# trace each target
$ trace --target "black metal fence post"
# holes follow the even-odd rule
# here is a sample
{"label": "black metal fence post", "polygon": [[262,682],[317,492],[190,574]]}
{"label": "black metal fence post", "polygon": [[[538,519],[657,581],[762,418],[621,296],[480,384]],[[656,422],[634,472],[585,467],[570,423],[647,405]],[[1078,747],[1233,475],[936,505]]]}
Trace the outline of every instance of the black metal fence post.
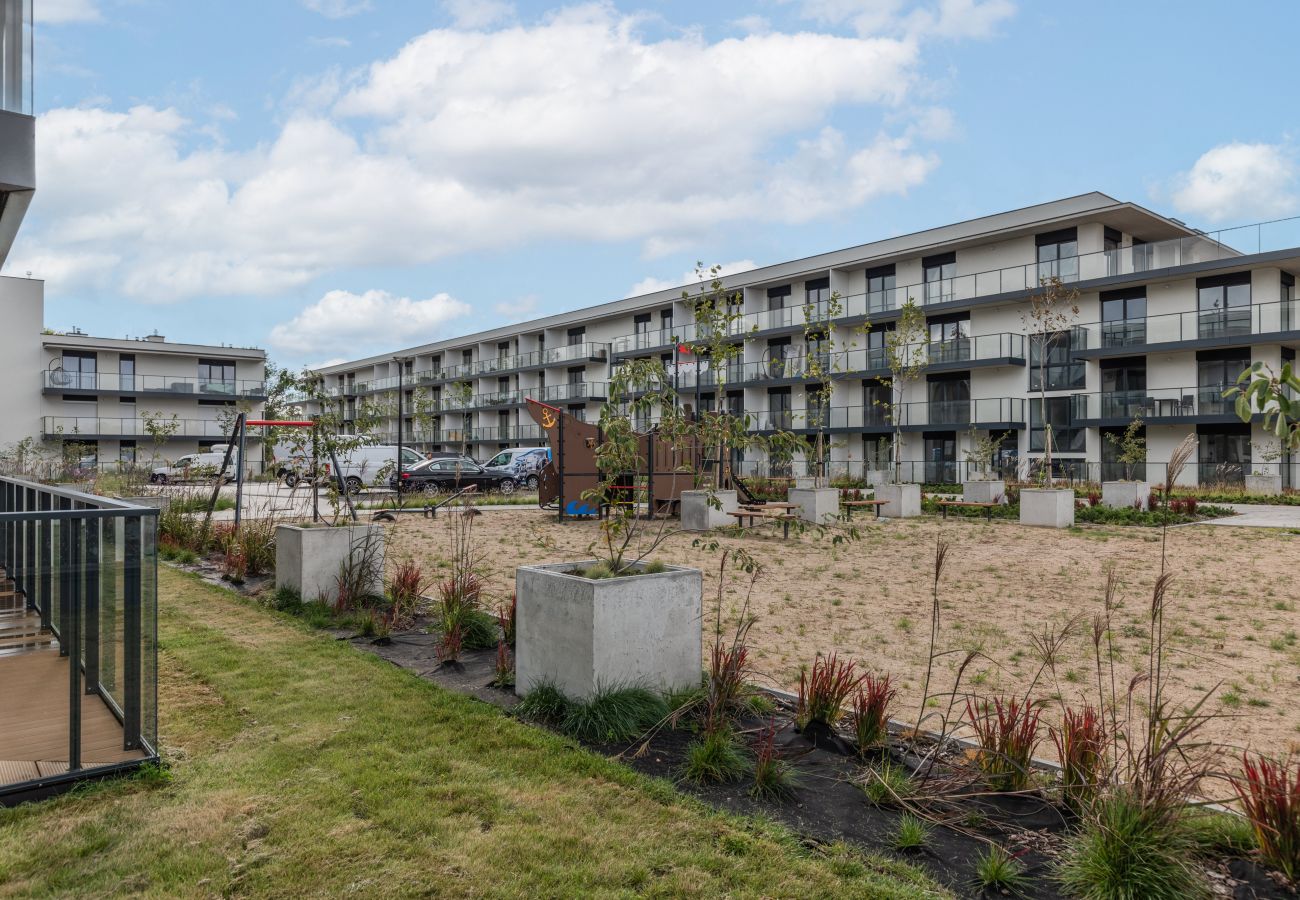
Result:
{"label": "black metal fence post", "polygon": [[142,687],[141,654],[142,605],[141,582],[142,523],[140,516],[127,516],[124,520],[124,550],[122,612],[123,622],[123,707],[124,749],[131,750],[141,747],[141,691]]}
{"label": "black metal fence post", "polygon": [[78,563],[85,524],[85,518],[64,519],[61,525],[61,546],[64,551],[61,562],[67,597],[60,597],[67,612],[60,641],[61,651],[69,657],[69,745],[68,768],[72,772],[81,768],[82,654],[79,608],[81,604],[81,581]]}
{"label": "black metal fence post", "polygon": [[88,518],[83,520],[84,554],[84,564],[79,573],[82,584],[84,626],[85,694],[99,693],[100,685],[101,633],[100,602],[100,543],[101,523],[99,519]]}
{"label": "black metal fence post", "polygon": [[[51,566],[53,523],[50,519],[37,522],[38,534],[38,559],[37,563],[39,586],[38,592],[39,598],[38,602],[42,628],[49,630],[52,625],[52,611],[51,607],[53,588],[53,574]],[[47,491],[41,491],[39,498],[39,511],[52,511],[52,495]]]}

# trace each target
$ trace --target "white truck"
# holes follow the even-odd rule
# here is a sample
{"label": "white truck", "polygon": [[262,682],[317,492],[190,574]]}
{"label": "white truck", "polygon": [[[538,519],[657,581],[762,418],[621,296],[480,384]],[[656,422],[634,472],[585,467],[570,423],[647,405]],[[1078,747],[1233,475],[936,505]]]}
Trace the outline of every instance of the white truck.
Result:
{"label": "white truck", "polygon": [[[150,483],[163,484],[214,479],[220,471],[226,454],[227,445],[219,444],[208,450],[183,456],[170,464],[153,468],[149,477]],[[226,469],[224,480],[227,484],[234,481],[237,475],[239,463],[239,449],[234,447],[231,451],[231,459]]]}

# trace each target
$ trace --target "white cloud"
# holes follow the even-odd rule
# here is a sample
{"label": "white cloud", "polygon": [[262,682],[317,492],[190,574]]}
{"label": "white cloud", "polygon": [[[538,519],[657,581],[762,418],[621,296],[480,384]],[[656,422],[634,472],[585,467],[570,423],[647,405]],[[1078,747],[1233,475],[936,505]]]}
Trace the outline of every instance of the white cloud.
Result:
{"label": "white cloud", "polygon": [[[682,274],[678,280],[665,280],[652,276],[648,276],[632,286],[626,296],[633,297],[669,289],[685,288],[694,293],[700,283],[708,284],[714,277],[706,272],[702,282],[695,270]],[[754,269],[758,266],[753,260],[745,259],[718,264],[717,276],[724,276]]]}
{"label": "white cloud", "polygon": [[444,0],[443,7],[451,17],[455,26],[460,29],[471,30],[483,29],[512,19],[515,15],[515,6],[505,0]]}
{"label": "white cloud", "polygon": [[493,310],[496,315],[509,322],[523,321],[534,313],[538,305],[538,297],[534,295],[525,295],[513,301],[501,301],[493,304]]}
{"label": "white cloud", "polygon": [[1176,176],[1172,199],[1175,207],[1181,211],[1216,223],[1231,220],[1257,220],[1294,214],[1300,204],[1295,189],[1300,171],[1293,153],[1284,146],[1264,143],[1250,144],[1235,142],[1215,147],[1203,154],[1189,170]]}
{"label": "white cloud", "polygon": [[41,0],[36,9],[37,19],[40,25],[98,22],[104,20],[96,0]]}
{"label": "white cloud", "polygon": [[407,343],[417,343],[434,339],[452,320],[468,315],[471,307],[443,292],[423,301],[394,296],[381,290],[369,290],[362,294],[335,289],[304,309],[290,321],[275,325],[270,332],[270,343],[279,350],[300,355],[344,352],[355,358],[371,346],[391,347],[398,332]]}
{"label": "white cloud", "polygon": [[[357,73],[333,69],[293,85],[278,133],[248,150],[229,149],[174,110],[151,107],[56,109],[41,116],[37,175],[41,188],[11,256],[10,270],[68,275],[55,291],[91,287],[164,303],[192,296],[271,295],[294,289],[340,267],[426,264],[452,255],[538,240],[641,241],[647,259],[683,251],[717,227],[757,221],[803,222],[905,191],[922,181],[938,162],[923,143],[943,128],[908,125],[921,62],[920,44],[912,38],[769,32],[708,41],[697,31],[651,40],[638,33],[639,18],[594,4],[555,11],[539,22],[490,32],[434,29]],[[850,137],[825,123],[846,108],[866,137]],[[104,268],[83,263],[112,255],[120,261]],[[322,11],[346,8],[315,1]]]}
{"label": "white cloud", "polygon": [[330,48],[346,48],[351,46],[351,42],[348,38],[340,36],[321,36],[317,37],[309,37],[308,42],[314,46]]}
{"label": "white cloud", "polygon": [[1014,14],[1016,6],[1009,0],[938,0],[934,2],[913,3],[902,0],[797,0],[801,16],[825,25],[848,25],[862,35],[897,33],[915,38],[938,37],[957,40],[987,38],[995,32],[997,25]]}
{"label": "white cloud", "polygon": [[372,8],[370,0],[301,0],[302,5],[308,10],[332,19],[349,17]]}

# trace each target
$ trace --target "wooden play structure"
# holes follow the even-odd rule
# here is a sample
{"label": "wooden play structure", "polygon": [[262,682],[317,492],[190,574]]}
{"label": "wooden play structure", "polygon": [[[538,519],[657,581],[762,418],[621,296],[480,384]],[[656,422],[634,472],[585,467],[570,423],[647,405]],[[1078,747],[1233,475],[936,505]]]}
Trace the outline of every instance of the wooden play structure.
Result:
{"label": "wooden play structure", "polygon": [[[527,410],[546,435],[551,448],[551,459],[539,473],[539,506],[557,509],[559,520],[569,517],[603,516],[612,505],[646,503],[650,515],[670,515],[678,512],[682,490],[693,489],[695,472],[701,469],[702,456],[697,445],[675,446],[652,430],[639,436],[639,456],[646,461],[645,471],[606,479],[599,470],[596,459],[596,450],[604,440],[598,425],[580,420],[562,409],[528,398]],[[587,496],[603,487],[602,496],[598,499]]]}

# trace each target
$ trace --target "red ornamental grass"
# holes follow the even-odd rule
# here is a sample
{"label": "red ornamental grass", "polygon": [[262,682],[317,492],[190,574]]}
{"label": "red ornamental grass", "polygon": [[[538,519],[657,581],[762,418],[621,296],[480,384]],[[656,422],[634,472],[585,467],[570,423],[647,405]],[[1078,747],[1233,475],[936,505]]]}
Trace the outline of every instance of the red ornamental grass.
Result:
{"label": "red ornamental grass", "polygon": [[815,722],[829,727],[837,723],[843,714],[846,702],[867,676],[856,674],[856,664],[852,661],[841,663],[833,652],[829,657],[818,656],[814,661],[811,670],[805,669],[801,672],[799,697],[796,713],[801,728]]}
{"label": "red ornamental grass", "polygon": [[509,647],[513,648],[515,643],[517,608],[517,595],[512,593],[509,604],[498,606],[497,617],[504,641]]}
{"label": "red ornamental grass", "polygon": [[1061,763],[1064,799],[1075,810],[1082,809],[1096,794],[1104,778],[1110,738],[1099,710],[1087,705],[1081,711],[1065,709],[1060,729],[1049,729]]}
{"label": "red ornamental grass", "polygon": [[990,787],[995,790],[1004,791],[1024,790],[1029,786],[1030,766],[1032,755],[1039,741],[1039,722],[1040,712],[1033,704],[1014,697],[1007,698],[999,697],[990,702],[973,703],[969,698],[966,703],[967,718],[975,732],[979,748],[977,761]]}
{"label": "red ornamental grass", "polygon": [[1102,497],[1100,493],[1095,491],[1090,491],[1087,496],[1088,506],[1095,507],[1101,503]]}
{"label": "red ornamental grass", "polygon": [[1251,757],[1247,752],[1243,757],[1243,776],[1231,780],[1252,827],[1263,859],[1293,881],[1300,876],[1300,762],[1296,763],[1293,772],[1287,762],[1276,762],[1262,756]]}
{"label": "red ornamental grass", "polygon": [[712,649],[706,699],[706,731],[712,733],[728,724],[731,711],[739,701],[745,689],[745,677],[748,670],[748,650],[744,644],[729,646],[716,644]]}
{"label": "red ornamental grass", "polygon": [[885,743],[887,739],[888,707],[898,692],[893,688],[891,678],[887,675],[879,677],[867,673],[853,698],[853,721],[859,752],[863,753]]}
{"label": "red ornamental grass", "polygon": [[750,794],[756,797],[765,799],[776,800],[788,798],[796,786],[794,778],[788,762],[780,757],[775,741],[778,729],[777,722],[773,720],[760,731],[754,749],[754,784]]}
{"label": "red ornamental grass", "polygon": [[394,601],[404,604],[412,603],[418,599],[423,585],[422,580],[422,573],[420,567],[412,561],[408,560],[400,563],[395,570],[390,590]]}

